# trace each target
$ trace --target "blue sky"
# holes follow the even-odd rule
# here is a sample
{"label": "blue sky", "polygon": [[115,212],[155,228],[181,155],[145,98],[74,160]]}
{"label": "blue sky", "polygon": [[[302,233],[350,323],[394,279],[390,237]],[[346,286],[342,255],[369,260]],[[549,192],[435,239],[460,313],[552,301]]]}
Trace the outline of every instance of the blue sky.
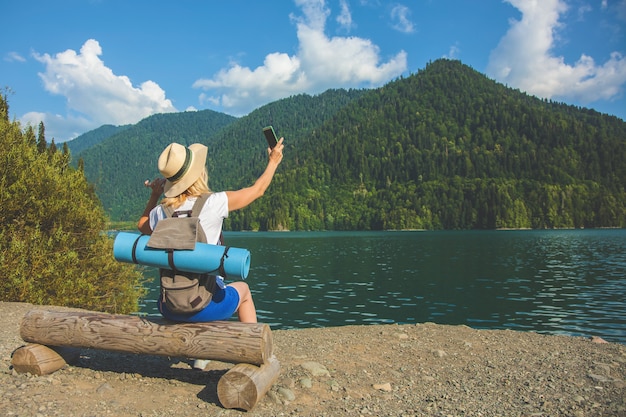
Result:
{"label": "blue sky", "polygon": [[269,102],[300,93],[318,94],[330,88],[372,88],[423,69],[428,62],[444,57],[457,59],[491,78],[535,96],[591,108],[626,119],[626,0],[338,0],[207,1],[113,0],[0,0],[0,88],[9,95],[10,117],[35,126],[44,120],[47,139],[62,142],[105,124],[120,125],[134,123],[154,113],[210,109],[240,117]]}

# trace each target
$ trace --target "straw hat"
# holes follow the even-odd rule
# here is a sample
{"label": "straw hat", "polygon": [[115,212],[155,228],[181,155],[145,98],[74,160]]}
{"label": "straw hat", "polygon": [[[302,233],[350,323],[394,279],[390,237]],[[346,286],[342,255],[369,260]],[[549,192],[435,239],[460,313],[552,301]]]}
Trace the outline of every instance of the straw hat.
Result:
{"label": "straw hat", "polygon": [[205,167],[206,159],[208,148],[201,144],[196,143],[191,145],[187,148],[177,143],[172,143],[163,151],[158,160],[158,168],[161,174],[167,179],[164,188],[164,195],[167,197],[175,197],[183,192],[192,185],[202,174]]}

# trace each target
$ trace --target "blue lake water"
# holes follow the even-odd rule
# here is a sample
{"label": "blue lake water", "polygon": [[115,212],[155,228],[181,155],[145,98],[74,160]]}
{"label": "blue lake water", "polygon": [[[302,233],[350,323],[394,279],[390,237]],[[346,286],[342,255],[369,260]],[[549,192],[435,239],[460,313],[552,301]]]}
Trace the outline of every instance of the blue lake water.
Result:
{"label": "blue lake water", "polygon": [[[606,340],[626,344],[626,230],[603,230],[410,232],[296,232],[224,233],[229,246],[251,250],[251,267],[247,281],[253,292],[259,320],[277,329],[397,323],[415,323],[464,324],[474,328],[527,330],[545,333],[581,336],[599,335]],[[157,315],[158,280],[154,279],[150,293],[141,305],[141,313]],[[148,277],[156,277],[156,270],[149,268],[146,272]]]}

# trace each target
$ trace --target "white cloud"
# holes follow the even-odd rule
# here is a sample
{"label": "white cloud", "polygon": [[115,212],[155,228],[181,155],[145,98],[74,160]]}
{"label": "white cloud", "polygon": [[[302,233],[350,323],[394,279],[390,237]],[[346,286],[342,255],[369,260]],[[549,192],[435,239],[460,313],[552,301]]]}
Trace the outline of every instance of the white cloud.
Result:
{"label": "white cloud", "polygon": [[350,31],[353,27],[353,22],[351,14],[347,0],[340,0],[340,13],[336,19],[336,20],[345,30]]}
{"label": "white cloud", "polygon": [[593,9],[590,5],[586,4],[582,4],[584,5],[579,6],[577,12],[579,21],[580,20],[581,21],[585,19],[585,15],[593,11]]}
{"label": "white cloud", "polygon": [[410,17],[411,12],[409,8],[403,5],[395,5],[391,11],[391,17],[393,22],[394,22],[392,26],[394,29],[404,33],[413,33],[415,29],[414,28],[414,24],[411,22]]}
{"label": "white cloud", "polygon": [[615,7],[616,9],[618,18],[624,21],[626,21],[626,0],[621,0]]}
{"label": "white cloud", "polygon": [[214,90],[225,91],[220,97],[212,96],[202,93],[199,98],[201,102],[216,105],[220,105],[228,109],[233,109],[237,113],[254,108],[258,104],[289,95],[294,92],[303,91],[308,87],[306,80],[300,69],[300,60],[296,57],[291,57],[283,53],[274,53],[266,56],[263,65],[253,70],[249,68],[234,64],[228,69],[223,69],[216,74],[213,79],[200,79],[193,83],[193,87],[208,90]]}
{"label": "white cloud", "polygon": [[406,53],[402,50],[387,62],[380,63],[379,48],[367,39],[355,37],[328,37],[325,33],[326,21],[330,14],[323,0],[295,0],[303,13],[302,17],[291,16],[297,28],[297,35],[299,42],[299,51],[293,56],[278,52],[267,55],[262,66],[252,69],[236,64],[221,70],[210,79],[199,79],[193,84],[193,88],[200,88],[209,92],[199,97],[202,102],[218,103],[233,114],[244,114],[268,102],[294,94],[306,92],[312,94],[322,92],[329,88],[374,87],[381,85],[405,71],[407,67]]}
{"label": "white cloud", "polygon": [[[120,125],[134,123],[152,114],[177,111],[158,84],[152,81],[145,81],[138,87],[133,86],[128,77],[116,75],[104,63],[99,57],[103,52],[97,40],[92,39],[85,41],[78,54],[70,49],[52,56],[48,54],[32,54],[36,59],[45,65],[45,71],[39,74],[47,91],[67,98],[67,108],[81,116],[65,116],[68,124],[77,123],[91,125],[87,128],[94,128],[104,124]],[[44,122],[48,130],[48,124],[53,124],[55,119],[64,116],[46,115]]]}
{"label": "white cloud", "polygon": [[23,126],[29,125],[38,130],[39,122],[43,122],[45,126],[46,140],[50,142],[53,138],[56,143],[64,142],[74,138],[87,131],[91,130],[101,125],[94,125],[92,121],[80,116],[63,116],[56,114],[36,112],[29,112],[21,117],[20,121]]}
{"label": "white cloud", "polygon": [[26,60],[25,58],[18,53],[16,52],[10,52],[6,54],[4,60],[8,62],[25,62]]}
{"label": "white cloud", "polygon": [[558,32],[562,25],[559,19],[561,15],[567,11],[567,4],[562,0],[506,0],[523,14],[521,20],[513,20],[508,31],[491,54],[487,73],[497,80],[537,96],[545,98],[571,99],[586,103],[619,97],[626,79],[626,60],[619,52],[613,52],[608,60],[602,64],[597,64],[592,57],[583,53],[573,65],[566,63],[562,56],[554,56],[552,52]]}
{"label": "white cloud", "polygon": [[460,53],[460,49],[458,46],[458,44],[455,44],[450,47],[448,54],[444,55],[444,58],[453,59],[458,59],[458,57]]}

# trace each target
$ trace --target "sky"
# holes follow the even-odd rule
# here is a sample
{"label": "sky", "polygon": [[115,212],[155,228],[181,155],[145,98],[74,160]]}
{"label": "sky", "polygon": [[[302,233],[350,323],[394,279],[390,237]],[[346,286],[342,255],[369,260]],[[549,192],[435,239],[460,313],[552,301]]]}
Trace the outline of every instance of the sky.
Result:
{"label": "sky", "polygon": [[0,92],[8,98],[11,119],[36,127],[43,120],[47,141],[64,142],[106,124],[118,125],[133,124],[152,114],[209,109],[240,117],[272,101],[302,93],[316,95],[330,88],[375,88],[425,68],[428,63],[441,58],[456,59],[499,82],[538,97],[594,109],[626,120],[626,0],[279,0],[265,1],[243,0],[56,0],[0,0]]}

